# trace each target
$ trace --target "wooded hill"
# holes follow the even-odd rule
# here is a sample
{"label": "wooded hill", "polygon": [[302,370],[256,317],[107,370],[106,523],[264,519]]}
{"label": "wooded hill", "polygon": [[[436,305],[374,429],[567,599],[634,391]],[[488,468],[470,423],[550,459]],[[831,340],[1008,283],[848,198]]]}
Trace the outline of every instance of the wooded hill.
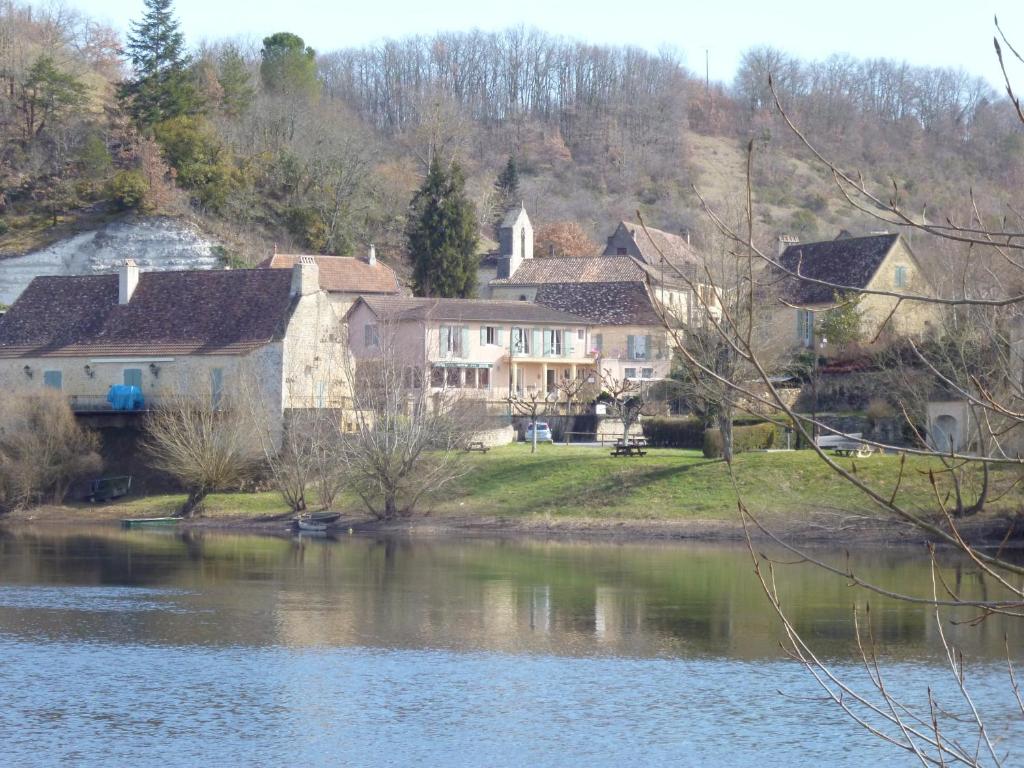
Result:
{"label": "wooded hill", "polygon": [[[393,263],[405,260],[405,215],[433,154],[461,163],[480,222],[494,222],[500,204],[494,181],[512,156],[519,171],[519,191],[537,225],[579,222],[572,249],[596,248],[620,220],[641,209],[648,222],[665,230],[692,230],[699,244],[707,225],[691,187],[696,186],[734,220],[742,212],[746,144],[755,140],[754,187],[759,237],[766,242],[780,233],[831,239],[841,228],[863,233],[880,225],[846,205],[776,113],[766,85],[770,71],[795,122],[845,168],[889,189],[895,179],[905,207],[934,219],[969,220],[971,188],[983,215],[993,220],[1012,213],[1005,205],[1024,180],[1024,138],[1009,102],[983,81],[960,72],[838,56],[815,62],[798,61],[771,47],[748,51],[733,84],[704,83],[672,55],[598,46],[521,28],[497,33],[445,33],[326,53],[306,48],[299,30],[271,35],[259,45],[226,40],[194,49],[179,34],[170,0],[148,0],[127,42],[112,30],[66,8],[0,1],[0,255],[18,254],[105,218],[132,211],[190,216],[228,245],[226,255],[240,263],[255,263],[274,247],[348,255],[372,241]],[[175,52],[169,60],[153,54],[153,40]]]}

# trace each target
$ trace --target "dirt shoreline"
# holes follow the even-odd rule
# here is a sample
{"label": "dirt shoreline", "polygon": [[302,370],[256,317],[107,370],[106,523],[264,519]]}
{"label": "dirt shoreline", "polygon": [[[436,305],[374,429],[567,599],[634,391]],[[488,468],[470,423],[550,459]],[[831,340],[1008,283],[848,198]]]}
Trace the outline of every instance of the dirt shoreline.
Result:
{"label": "dirt shoreline", "polygon": [[[480,515],[419,515],[396,521],[383,521],[349,513],[329,528],[328,535],[336,537],[351,535],[414,538],[474,538],[581,541],[601,541],[621,543],[744,541],[745,533],[739,520],[679,520],[568,518],[514,518]],[[762,521],[772,533],[789,542],[841,546],[903,546],[924,544],[930,539],[920,530],[898,522],[864,516],[837,519],[829,515],[810,515],[795,519],[773,514]],[[0,519],[0,526],[43,525],[48,526],[119,525],[122,514],[111,508],[87,511],[65,507],[49,507],[16,512]],[[291,514],[269,517],[202,517],[180,522],[178,530],[229,532],[276,536],[292,535]],[[1024,520],[1000,517],[965,522],[959,530],[966,540],[976,545],[1024,548]],[[762,542],[769,539],[762,532],[751,529],[752,538]],[[1014,534],[1006,536],[1012,525]]]}

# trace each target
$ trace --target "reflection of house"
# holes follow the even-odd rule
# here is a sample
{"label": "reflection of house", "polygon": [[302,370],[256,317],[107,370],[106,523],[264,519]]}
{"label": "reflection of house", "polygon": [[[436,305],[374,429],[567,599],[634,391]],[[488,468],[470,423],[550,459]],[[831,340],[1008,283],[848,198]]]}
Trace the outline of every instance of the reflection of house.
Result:
{"label": "reflection of house", "polygon": [[374,358],[384,349],[412,368],[429,372],[430,385],[435,388],[456,388],[475,391],[487,400],[504,401],[511,388],[517,391],[554,391],[559,380],[578,378],[593,367],[589,324],[582,318],[530,302],[449,299],[363,297],[354,304],[347,316],[350,349],[356,360]]}
{"label": "reflection of house", "polygon": [[107,393],[112,384],[137,385],[150,405],[163,395],[183,392],[217,402],[236,387],[240,375],[253,375],[267,409],[279,419],[285,409],[328,399],[341,385],[340,371],[332,365],[341,348],[337,322],[323,322],[331,313],[325,293],[319,289],[317,265],[304,259],[291,270],[174,271],[140,273],[134,262],[128,259],[117,274],[35,278],[0,322],[0,388],[9,394],[48,387],[65,392],[77,411],[105,410]]}
{"label": "reflection of house", "polygon": [[[835,240],[802,244],[797,242],[788,245],[778,258],[783,270],[808,279],[780,276],[781,291],[786,301],[798,308],[785,306],[776,311],[775,322],[780,338],[793,338],[795,343],[811,347],[815,342],[815,328],[822,314],[835,305],[836,285],[855,291],[882,291],[933,296],[934,289],[908,245],[896,233],[862,237],[841,236]],[[935,305],[904,300],[898,307],[896,297],[862,294],[859,309],[863,332],[874,338],[883,322],[892,333],[903,335],[920,335],[938,327],[939,312]]]}

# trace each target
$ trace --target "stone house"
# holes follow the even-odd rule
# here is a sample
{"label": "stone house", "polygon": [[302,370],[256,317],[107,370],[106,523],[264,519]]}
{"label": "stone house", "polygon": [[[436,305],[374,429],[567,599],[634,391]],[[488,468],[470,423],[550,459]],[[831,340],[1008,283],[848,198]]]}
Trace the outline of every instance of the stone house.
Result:
{"label": "stone house", "polygon": [[485,300],[371,297],[357,299],[347,315],[349,347],[357,368],[360,361],[378,358],[382,353],[404,362],[414,381],[424,381],[434,389],[460,389],[489,402],[504,403],[511,392],[556,392],[559,381],[581,378],[593,372],[594,362],[589,322],[580,317],[530,302]]}
{"label": "stone house", "polygon": [[339,402],[345,392],[342,361],[345,346],[340,323],[326,292],[320,289],[317,263],[311,259],[301,259],[291,270],[265,269],[213,271],[140,272],[133,260],[125,260],[117,274],[35,278],[0,321],[0,387],[7,393],[29,392],[47,387],[64,392],[75,412],[96,414],[111,410],[106,398],[111,385],[126,384],[140,388],[148,409],[170,396],[184,394],[216,405],[239,391],[244,377],[253,383],[274,431],[279,432],[286,409],[326,406]]}
{"label": "stone house", "polygon": [[359,296],[372,296],[381,295],[398,296],[404,293],[401,283],[393,269],[377,259],[374,246],[370,244],[366,258],[317,255],[308,255],[276,253],[261,263],[259,268],[284,269],[291,270],[303,258],[312,259],[318,267],[320,288],[325,291],[341,317]]}
{"label": "stone house", "polygon": [[[853,291],[868,290],[934,296],[935,288],[907,243],[897,234],[880,234],[862,237],[850,237],[845,234],[834,240],[809,243],[793,242],[792,238],[780,242],[779,262],[785,272],[777,269],[777,289],[789,307],[780,302],[773,319],[777,338],[792,340],[792,344],[808,347],[823,344],[818,330],[823,314],[835,305],[836,286],[843,286]],[[887,332],[894,335],[919,336],[938,330],[942,313],[937,305],[905,300],[897,306],[898,297],[863,294],[859,304],[862,331],[872,339],[884,325]]]}

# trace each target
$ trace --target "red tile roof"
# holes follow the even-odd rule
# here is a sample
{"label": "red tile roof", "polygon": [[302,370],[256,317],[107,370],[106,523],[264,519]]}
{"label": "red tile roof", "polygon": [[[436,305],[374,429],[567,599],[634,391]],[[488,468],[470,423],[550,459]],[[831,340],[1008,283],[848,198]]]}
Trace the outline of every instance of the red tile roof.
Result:
{"label": "red tile roof", "polygon": [[[375,265],[371,265],[364,260],[351,257],[313,255],[319,269],[319,283],[321,288],[329,292],[360,294],[388,294],[397,295],[401,293],[401,288],[396,275],[392,269],[378,260]],[[299,260],[302,254],[275,254],[260,264],[260,268],[291,269]]]}

